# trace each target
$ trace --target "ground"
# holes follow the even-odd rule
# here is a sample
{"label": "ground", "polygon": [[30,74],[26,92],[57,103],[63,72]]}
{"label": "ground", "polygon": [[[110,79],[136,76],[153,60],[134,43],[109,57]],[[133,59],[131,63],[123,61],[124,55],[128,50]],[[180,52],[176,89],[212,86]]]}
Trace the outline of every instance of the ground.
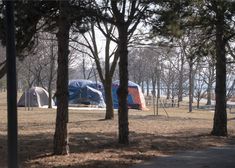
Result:
{"label": "ground", "polygon": [[[55,125],[55,119],[56,113],[55,109],[44,109],[34,108],[29,111],[24,108],[18,108],[19,136],[19,157],[20,167],[25,168],[50,168],[54,167],[61,168],[67,167],[78,168],[126,168],[141,162],[164,155],[171,155],[177,151],[192,150],[197,150],[215,146],[222,146],[230,144],[235,144],[235,112],[228,113],[228,125],[229,137],[216,137],[210,136],[210,131],[212,130],[213,112],[207,111],[201,111],[195,110],[189,114],[186,107],[182,108],[166,108],[170,118],[166,118],[166,113],[160,108],[158,117],[153,115],[153,110],[146,111],[130,110],[129,113],[130,145],[126,146],[117,144],[118,133],[117,114],[114,120],[103,120],[105,115],[103,111],[69,110],[69,123],[70,155],[56,156],[52,156],[53,146],[53,137]],[[7,133],[7,113],[5,93],[0,93],[0,167],[6,167]]]}

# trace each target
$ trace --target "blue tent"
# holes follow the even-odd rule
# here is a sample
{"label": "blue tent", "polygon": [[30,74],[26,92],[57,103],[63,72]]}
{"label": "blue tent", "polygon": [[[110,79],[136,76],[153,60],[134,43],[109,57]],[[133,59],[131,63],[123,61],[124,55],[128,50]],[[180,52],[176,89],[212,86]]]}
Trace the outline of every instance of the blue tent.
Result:
{"label": "blue tent", "polygon": [[80,104],[93,105],[97,105],[100,107],[106,107],[103,96],[104,91],[103,86],[100,82],[95,82],[88,80],[72,80],[70,81],[69,82],[69,86],[68,91],[69,89],[69,104]]}

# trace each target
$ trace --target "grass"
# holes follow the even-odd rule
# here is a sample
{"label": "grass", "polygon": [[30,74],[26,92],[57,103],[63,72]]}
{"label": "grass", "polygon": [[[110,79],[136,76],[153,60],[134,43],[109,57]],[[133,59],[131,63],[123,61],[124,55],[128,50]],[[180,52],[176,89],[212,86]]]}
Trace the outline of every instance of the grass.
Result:
{"label": "grass", "polygon": [[[228,125],[229,137],[218,137],[210,136],[210,132],[212,128],[213,117],[213,113],[208,111],[202,111],[196,110],[189,114],[186,108],[168,108],[166,109],[170,117],[168,119],[163,109],[159,109],[159,115],[154,117],[152,108],[148,111],[129,110],[130,145],[124,146],[117,143],[118,134],[117,113],[114,120],[103,120],[105,111],[91,111],[69,110],[69,128],[70,150],[70,155],[56,156],[52,155],[53,149],[53,137],[55,126],[56,109],[45,109],[35,108],[31,111],[28,111],[23,108],[18,108],[19,136],[19,157],[20,167],[25,168],[50,168],[55,167],[62,168],[66,167],[92,168],[96,167],[105,168],[105,167],[122,168],[130,167],[132,165],[149,159],[166,155],[170,155],[180,150],[196,150],[206,148],[213,146],[221,146],[235,143],[235,113],[228,113]],[[0,167],[6,167],[7,152],[7,118],[6,97],[5,93],[0,93]]]}

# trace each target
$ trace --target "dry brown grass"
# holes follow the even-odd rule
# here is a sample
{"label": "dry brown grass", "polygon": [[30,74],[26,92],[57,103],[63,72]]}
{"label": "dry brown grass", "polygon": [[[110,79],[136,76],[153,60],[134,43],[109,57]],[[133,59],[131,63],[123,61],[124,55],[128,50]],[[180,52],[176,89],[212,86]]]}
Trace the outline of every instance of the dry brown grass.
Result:
{"label": "dry brown grass", "polygon": [[[130,110],[129,114],[130,142],[130,146],[122,146],[117,143],[117,114],[114,121],[103,120],[104,116],[104,111],[88,111],[70,110],[69,115],[70,122],[69,123],[70,149],[71,154],[68,156],[55,156],[51,155],[53,150],[53,138],[56,112],[55,109],[43,109],[35,108],[31,111],[27,111],[23,108],[19,108],[18,112],[19,116],[19,151],[20,167],[25,168],[41,168],[63,167],[84,168],[106,168],[125,168],[137,163],[159,156],[171,154],[178,150],[195,150],[215,146],[220,146],[230,144],[234,144],[235,140],[235,114],[228,114],[228,123],[229,137],[214,137],[209,135],[212,127],[213,113],[208,111],[194,111],[191,113],[187,113],[187,109],[170,109],[166,109],[170,116],[168,119],[161,108],[158,116],[154,116],[152,109],[146,111]],[[6,167],[6,130],[7,130],[6,98],[5,94],[0,93],[0,167]]]}

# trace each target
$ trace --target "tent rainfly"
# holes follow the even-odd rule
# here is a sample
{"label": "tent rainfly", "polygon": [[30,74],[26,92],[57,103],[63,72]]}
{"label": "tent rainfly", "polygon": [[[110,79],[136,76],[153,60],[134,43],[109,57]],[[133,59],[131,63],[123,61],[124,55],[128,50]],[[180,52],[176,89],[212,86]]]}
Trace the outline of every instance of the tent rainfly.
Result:
{"label": "tent rainfly", "polygon": [[[146,106],[144,96],[139,85],[133,82],[129,81],[128,82],[128,99],[127,97],[128,104],[128,108],[133,109],[145,110],[146,108]],[[112,85],[112,93],[114,108],[118,108],[118,101],[117,90],[119,86],[119,80],[115,81],[114,81]]]}
{"label": "tent rainfly", "polygon": [[69,82],[69,104],[81,104],[92,105],[96,105],[99,107],[106,107],[103,96],[103,86],[99,82],[95,82],[87,80],[72,80],[70,81]]}

